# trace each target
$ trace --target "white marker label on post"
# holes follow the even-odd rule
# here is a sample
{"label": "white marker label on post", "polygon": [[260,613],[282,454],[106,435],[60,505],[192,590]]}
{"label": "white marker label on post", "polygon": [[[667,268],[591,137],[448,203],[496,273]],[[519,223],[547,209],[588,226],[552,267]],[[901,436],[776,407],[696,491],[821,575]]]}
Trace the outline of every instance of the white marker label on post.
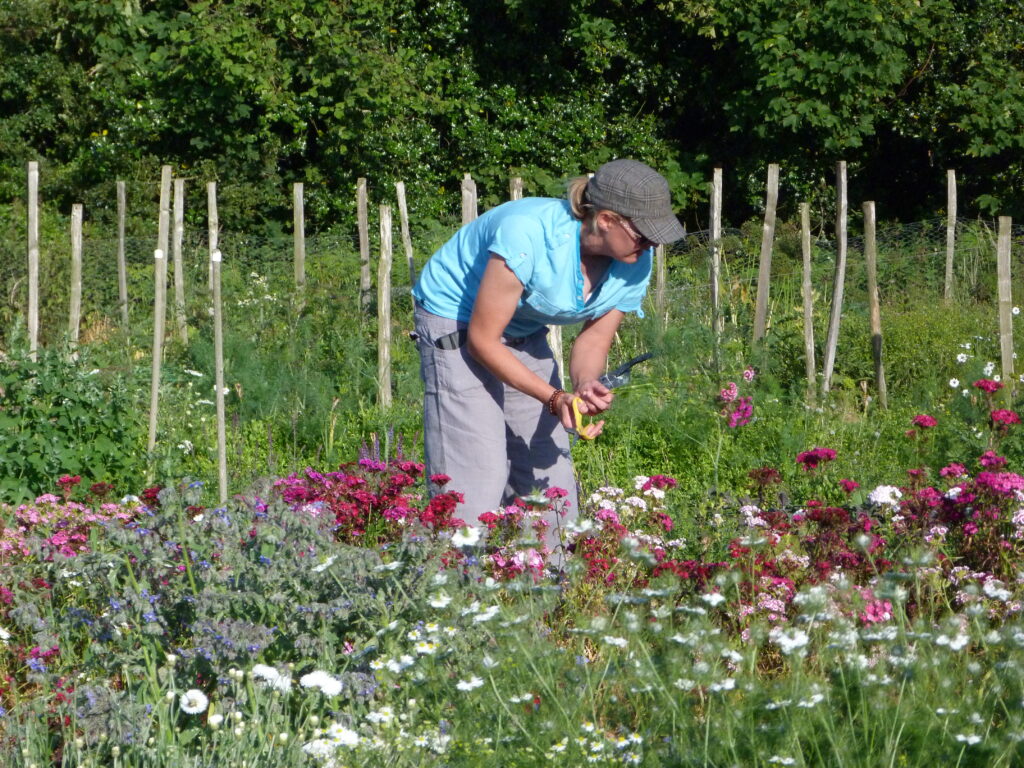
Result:
{"label": "white marker label on post", "polygon": [[222,262],[222,255],[219,250],[215,250],[210,253],[210,258],[212,262]]}
{"label": "white marker label on post", "polygon": [[154,252],[154,259],[159,260],[164,258],[164,254],[163,250],[158,248]]}

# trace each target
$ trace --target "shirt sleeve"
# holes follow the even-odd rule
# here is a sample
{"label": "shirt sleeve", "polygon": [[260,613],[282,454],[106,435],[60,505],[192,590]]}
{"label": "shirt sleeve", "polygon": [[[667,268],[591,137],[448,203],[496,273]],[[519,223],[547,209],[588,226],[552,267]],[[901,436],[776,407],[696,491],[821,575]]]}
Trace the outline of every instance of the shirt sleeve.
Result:
{"label": "shirt sleeve", "polygon": [[503,259],[524,287],[528,287],[533,277],[537,261],[545,248],[545,235],[541,223],[536,217],[520,215],[508,215],[500,223],[495,230],[488,249]]}

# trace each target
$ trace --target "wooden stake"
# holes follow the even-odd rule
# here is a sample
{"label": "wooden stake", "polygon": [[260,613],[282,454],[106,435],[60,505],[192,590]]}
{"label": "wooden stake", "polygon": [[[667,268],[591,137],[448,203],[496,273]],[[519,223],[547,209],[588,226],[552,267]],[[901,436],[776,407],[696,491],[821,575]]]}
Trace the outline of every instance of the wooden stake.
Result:
{"label": "wooden stake", "polygon": [[667,278],[665,244],[658,244],[654,250],[654,267],[655,289],[654,298],[656,314],[662,327],[667,327],[668,317],[666,298],[666,286]]}
{"label": "wooden stake", "polygon": [[35,361],[37,357],[39,326],[39,208],[38,195],[39,177],[38,162],[28,162],[27,177],[27,236],[28,288],[27,328],[29,339],[30,360]]}
{"label": "wooden stake", "polygon": [[510,200],[518,200],[523,198],[523,181],[521,177],[515,176],[510,179],[509,189],[510,195]]}
{"label": "wooden stake", "polygon": [[77,359],[77,349],[80,331],[82,291],[82,240],[83,208],[82,204],[73,204],[71,216],[71,274],[69,324],[69,339],[72,359]]}
{"label": "wooden stake", "polygon": [[1008,408],[1012,403],[1015,389],[1013,352],[1011,271],[1011,237],[1012,217],[1000,216],[998,222],[997,264],[1000,340],[1002,371],[1002,380],[1005,384],[1004,393]]}
{"label": "wooden stake", "polygon": [[360,306],[364,311],[370,306],[372,285],[370,259],[367,189],[367,180],[360,177],[357,181],[357,222],[361,270],[360,275]]}
{"label": "wooden stake", "polygon": [[875,202],[868,201],[863,204],[864,221],[865,252],[871,339],[876,385],[880,406],[887,410],[887,390],[883,359],[883,344],[877,276],[877,255]]}
{"label": "wooden stake", "polygon": [[764,337],[766,330],[770,283],[772,253],[778,195],[778,186],[779,164],[769,164],[768,172],[765,216],[763,226],[753,332],[753,340],[755,344]]}
{"label": "wooden stake", "polygon": [[952,300],[952,294],[955,242],[955,235],[957,211],[956,171],[951,169],[947,171],[947,215],[946,238],[946,254],[944,292],[944,300],[948,305]]}
{"label": "wooden stake", "polygon": [[226,450],[226,421],[224,395],[225,383],[223,353],[223,318],[221,288],[221,277],[222,255],[217,246],[218,215],[217,208],[216,183],[211,181],[207,185],[210,287],[212,295],[214,327],[215,396],[219,502],[224,505],[227,501],[228,495]]}
{"label": "wooden stake", "polygon": [[76,203],[71,208],[71,309],[68,321],[68,338],[71,343],[71,359],[78,359],[78,336],[82,323],[82,203]]}
{"label": "wooden stake", "polygon": [[153,341],[149,427],[147,450],[150,456],[149,480],[153,480],[154,472],[153,454],[155,449],[158,417],[158,402],[161,371],[163,340],[165,328],[167,263],[166,256],[169,238],[170,218],[171,166],[164,165],[161,171],[158,235],[157,247],[154,252],[154,302]]}
{"label": "wooden stake", "polygon": [[174,196],[173,209],[173,253],[176,327],[179,339],[184,346],[188,344],[188,336],[185,312],[185,293],[184,272],[182,251],[184,226],[184,179],[178,178],[173,181]]}
{"label": "wooden stake", "polygon": [[396,189],[396,194],[400,217],[401,235],[408,268],[410,285],[415,285],[416,281],[416,272],[414,260],[414,252],[409,227],[409,223],[405,192],[405,187],[404,182],[400,181],[395,183]]}
{"label": "wooden stake", "polygon": [[710,276],[712,327],[715,339],[716,361],[719,337],[724,328],[721,306],[720,292],[722,217],[722,167],[716,167],[713,171],[713,177],[710,196]]}
{"label": "wooden stake", "polygon": [[392,403],[391,382],[391,287],[392,247],[392,213],[389,206],[381,205],[379,210],[380,220],[380,262],[378,268],[378,403],[382,409],[390,408]]}
{"label": "wooden stake", "polygon": [[293,185],[293,244],[294,278],[296,294],[299,298],[299,304],[302,306],[306,280],[305,267],[306,250],[304,220],[304,184],[296,181]]}
{"label": "wooden stake", "polygon": [[826,341],[822,389],[827,394],[830,390],[838,339],[843,300],[847,249],[847,224],[848,210],[846,165],[845,161],[838,161],[837,166],[837,208],[836,231],[837,255],[828,333]]}
{"label": "wooden stake", "polygon": [[813,405],[816,399],[816,369],[813,320],[812,254],[810,223],[810,206],[806,202],[800,204],[801,236],[801,243],[803,262],[802,289],[805,357],[805,368],[807,380],[807,398],[808,404]]}
{"label": "wooden stake", "polygon": [[217,431],[218,487],[220,504],[226,504],[228,496],[226,445],[225,384],[223,352],[223,320],[221,286],[221,270],[222,256],[220,250],[210,250],[210,260],[213,277],[212,294],[214,315],[215,367],[215,396]]}
{"label": "wooden stake", "polygon": [[125,256],[126,191],[125,181],[116,181],[117,209],[117,232],[118,236],[117,259],[119,302],[122,326],[127,329],[129,322],[126,261]]}
{"label": "wooden stake", "polygon": [[[218,249],[219,243],[219,225],[217,201],[217,187],[216,182],[207,182],[207,189],[208,219],[208,249],[211,254]],[[208,286],[211,293],[213,289],[213,273],[214,269],[212,260],[210,261],[208,273]]]}
{"label": "wooden stake", "polygon": [[477,190],[475,182],[469,173],[465,173],[461,183],[462,203],[462,223],[464,225],[476,219],[478,215]]}

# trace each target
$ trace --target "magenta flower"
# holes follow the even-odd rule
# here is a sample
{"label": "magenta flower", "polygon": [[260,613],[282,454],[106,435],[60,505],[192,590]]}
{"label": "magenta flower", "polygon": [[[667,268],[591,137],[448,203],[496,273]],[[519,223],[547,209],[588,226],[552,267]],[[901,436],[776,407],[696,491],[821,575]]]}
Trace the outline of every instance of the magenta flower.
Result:
{"label": "magenta flower", "polygon": [[973,382],[973,386],[987,393],[993,393],[1003,388],[1002,382],[984,378]]}
{"label": "magenta flower", "polygon": [[1013,424],[1019,424],[1021,420],[1018,414],[1012,410],[1004,409],[996,409],[991,412],[990,419],[993,426],[1001,425],[1005,428]]}
{"label": "magenta flower", "polygon": [[937,421],[933,416],[926,414],[919,414],[913,418],[912,423],[913,425],[923,429],[931,428],[937,426]]}
{"label": "magenta flower", "polygon": [[814,449],[800,453],[796,458],[797,463],[801,464],[806,471],[810,471],[822,464],[828,463],[836,458],[836,452],[832,449],[820,447],[815,447]]}
{"label": "magenta flower", "polygon": [[729,414],[728,421],[728,427],[733,428],[747,425],[751,421],[753,412],[752,397],[740,397],[736,402],[734,407]]}
{"label": "magenta flower", "polygon": [[848,479],[840,479],[839,484],[846,494],[850,494],[861,485],[854,480]]}
{"label": "magenta flower", "polygon": [[992,450],[988,450],[979,458],[979,462],[983,467],[990,468],[995,468],[1003,466],[1007,463],[1007,459],[996,454]]}
{"label": "magenta flower", "polygon": [[958,478],[966,475],[966,469],[964,465],[959,463],[953,462],[941,469],[939,473],[941,477],[949,477]]}

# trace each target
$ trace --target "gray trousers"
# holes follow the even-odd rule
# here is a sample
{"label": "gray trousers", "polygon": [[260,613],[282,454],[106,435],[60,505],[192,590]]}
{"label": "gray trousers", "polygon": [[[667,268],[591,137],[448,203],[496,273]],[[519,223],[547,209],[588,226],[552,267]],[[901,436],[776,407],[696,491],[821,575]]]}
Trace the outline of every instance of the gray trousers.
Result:
{"label": "gray trousers", "polygon": [[[451,350],[436,347],[436,340],[467,325],[434,315],[417,306],[415,310],[415,328],[424,384],[424,441],[427,474],[447,474],[451,479],[445,489],[462,492],[465,500],[455,513],[469,524],[479,526],[478,515],[512,502],[513,498],[555,487],[567,490],[568,515],[550,515],[544,543],[557,555],[551,561],[560,564],[563,552],[556,549],[564,538],[564,525],[578,515],[578,497],[567,432],[541,402],[504,384],[470,355],[465,345]],[[524,365],[553,386],[560,387],[559,375],[544,329],[521,339],[503,338],[503,342]]]}

